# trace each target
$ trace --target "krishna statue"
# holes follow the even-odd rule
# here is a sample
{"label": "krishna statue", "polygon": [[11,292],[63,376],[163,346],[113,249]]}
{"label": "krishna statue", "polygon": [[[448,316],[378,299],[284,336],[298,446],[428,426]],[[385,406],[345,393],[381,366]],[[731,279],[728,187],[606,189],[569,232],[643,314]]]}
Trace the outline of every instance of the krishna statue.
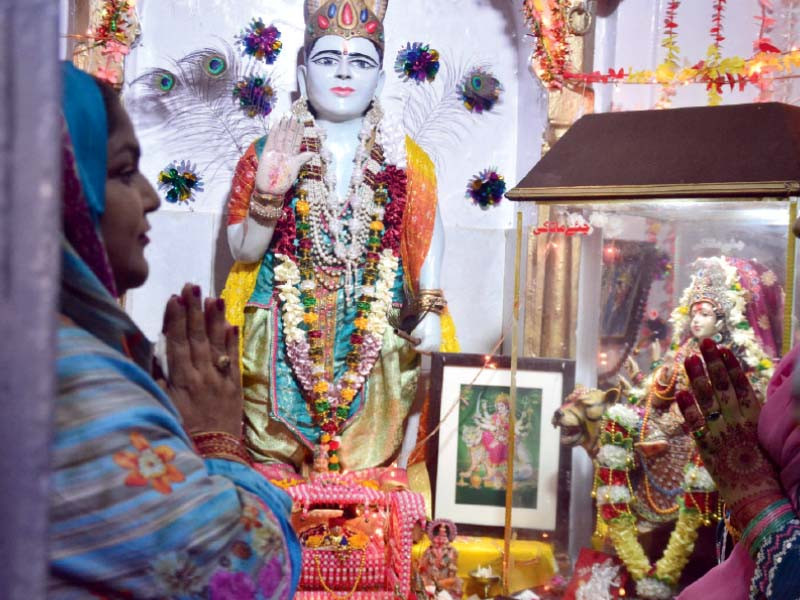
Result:
{"label": "krishna statue", "polygon": [[[425,152],[382,109],[378,98],[384,83],[384,21],[388,0],[305,0],[304,64],[297,71],[300,96],[287,116],[272,126],[269,135],[252,142],[236,168],[228,207],[227,236],[235,262],[223,291],[228,320],[242,330],[242,372],[245,401],[245,440],[255,461],[267,478],[278,479],[307,471],[339,473],[385,466],[415,445],[418,422],[409,416],[416,393],[420,352],[457,350],[454,328],[439,284],[444,247],[443,230],[437,206],[437,186],[434,165]],[[413,315],[408,333],[395,324],[400,310]]]}

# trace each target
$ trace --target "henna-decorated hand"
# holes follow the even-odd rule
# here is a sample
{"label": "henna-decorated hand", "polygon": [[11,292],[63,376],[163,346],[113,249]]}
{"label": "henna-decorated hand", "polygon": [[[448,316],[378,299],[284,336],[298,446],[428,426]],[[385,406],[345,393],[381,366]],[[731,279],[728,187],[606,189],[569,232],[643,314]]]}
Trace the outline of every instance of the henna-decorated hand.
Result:
{"label": "henna-decorated hand", "polygon": [[271,129],[258,165],[255,182],[256,192],[278,196],[283,196],[295,182],[301,168],[315,155],[311,152],[300,152],[304,128],[303,124],[293,117],[285,117]]}
{"label": "henna-decorated hand", "polygon": [[772,464],[758,443],[757,426],[761,408],[748,379],[736,357],[728,348],[719,348],[709,338],[701,343],[702,360],[697,354],[686,359],[685,366],[694,395],[686,391],[678,392],[677,400],[688,429],[693,435],[705,465],[717,485],[720,493],[732,512],[734,526],[742,529],[764,508],[776,500],[785,497]]}

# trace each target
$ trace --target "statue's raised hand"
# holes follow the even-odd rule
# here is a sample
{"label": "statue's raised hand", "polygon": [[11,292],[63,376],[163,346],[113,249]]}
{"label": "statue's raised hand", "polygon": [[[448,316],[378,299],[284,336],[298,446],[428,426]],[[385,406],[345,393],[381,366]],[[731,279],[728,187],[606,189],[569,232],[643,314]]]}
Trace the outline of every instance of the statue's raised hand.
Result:
{"label": "statue's raised hand", "polygon": [[304,130],[303,124],[293,117],[285,117],[272,127],[268,136],[264,150],[260,158],[256,174],[255,186],[258,193],[282,197],[294,184],[302,167],[315,155],[311,152],[300,152]]}

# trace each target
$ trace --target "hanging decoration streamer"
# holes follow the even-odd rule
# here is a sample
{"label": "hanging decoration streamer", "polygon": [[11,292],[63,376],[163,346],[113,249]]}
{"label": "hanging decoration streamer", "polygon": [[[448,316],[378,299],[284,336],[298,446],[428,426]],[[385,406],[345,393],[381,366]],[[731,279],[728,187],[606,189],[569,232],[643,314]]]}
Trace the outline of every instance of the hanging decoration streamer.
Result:
{"label": "hanging decoration streamer", "polygon": [[716,48],[720,51],[721,44],[725,39],[723,32],[723,14],[725,6],[727,0],[714,0],[713,4],[712,25],[710,32]]}
{"label": "hanging decoration streamer", "polygon": [[195,200],[196,193],[203,191],[203,184],[202,179],[196,172],[190,161],[182,161],[178,164],[174,161],[160,172],[158,179],[158,186],[160,191],[166,191],[166,200],[170,203],[188,203]]}
{"label": "hanging decoration streamer", "polygon": [[[667,5],[664,21],[664,37],[661,43],[661,47],[665,49],[666,53],[664,60],[658,69],[664,71],[663,75],[667,78],[669,73],[673,73],[678,70],[680,53],[677,38],[677,12],[680,5],[680,0],[670,0]],[[676,87],[674,83],[662,85],[660,96],[656,104],[656,108],[669,108],[671,105],[671,100],[676,92]]]}
{"label": "hanging decoration streamer", "polygon": [[399,51],[395,64],[395,70],[405,81],[412,80],[418,83],[422,83],[426,81],[433,82],[440,68],[439,57],[439,53],[435,50],[430,48],[429,44],[425,44],[418,42],[408,43],[405,48]]}
{"label": "hanging decoration streamer", "polygon": [[499,81],[490,73],[477,66],[468,72],[461,83],[459,91],[461,99],[467,109],[472,112],[480,113],[491,110],[498,101],[503,88]]}
{"label": "hanging decoration streamer", "polygon": [[487,169],[482,172],[471,180],[467,188],[467,197],[471,198],[474,204],[478,205],[485,210],[500,203],[506,190],[506,184],[504,178],[493,169]]}
{"label": "hanging decoration streamer", "polygon": [[124,71],[124,60],[141,33],[133,0],[106,0],[102,2],[96,2],[90,16],[90,28],[86,35],[77,35],[69,36],[78,40],[73,56],[73,62],[80,68],[108,82],[118,88],[122,86]]}
{"label": "hanging decoration streamer", "polygon": [[[756,19],[759,24],[759,33],[757,38],[754,43],[754,50],[758,55],[779,53],[780,51],[773,43],[769,35],[775,24],[775,20],[772,16],[772,5],[771,0],[758,0],[760,12]],[[759,89],[758,102],[766,102],[771,100],[772,93],[772,84],[774,76],[774,70],[765,65],[767,67],[759,70],[760,77],[755,82]]]}
{"label": "hanging decoration streamer", "polygon": [[536,39],[536,44],[532,58],[533,68],[540,79],[549,89],[559,89],[563,86],[567,73],[569,60],[568,25],[564,16],[570,5],[569,0],[523,0],[523,11],[526,19]]}
{"label": "hanging decoration streamer", "polygon": [[271,113],[275,105],[276,99],[276,95],[269,78],[253,75],[251,75],[240,80],[234,85],[233,92],[234,99],[238,100],[241,109],[250,117],[260,116],[265,117]]}
{"label": "hanging decoration streamer", "polygon": [[[672,93],[669,89],[682,85],[697,84],[704,85],[708,91],[710,104],[720,104],[725,89],[742,91],[749,85],[757,86],[760,92],[758,101],[769,100],[773,80],[779,73],[784,77],[794,77],[793,72],[800,67],[800,50],[793,48],[782,53],[772,42],[769,33],[775,24],[770,0],[758,0],[760,13],[756,18],[760,23],[759,34],[754,45],[755,54],[748,58],[737,56],[722,57],[723,23],[726,0],[713,0],[711,36],[711,44],[705,59],[692,64],[681,60],[676,37],[678,25],[677,18],[679,0],[669,0],[665,17],[665,37],[661,44],[666,51],[665,59],[656,69],[630,70],[610,68],[607,72],[578,73],[570,69],[571,65],[568,40],[569,28],[564,16],[571,6],[567,0],[523,0],[523,10],[536,42],[532,60],[534,69],[544,84],[555,90],[570,82],[580,82],[587,85],[614,83],[662,85],[666,89],[659,101],[659,106],[668,106]],[[680,66],[681,61],[691,66]]]}
{"label": "hanging decoration streamer", "polygon": [[248,27],[241,32],[236,38],[242,48],[242,53],[260,60],[264,60],[268,64],[273,64],[280,54],[282,47],[282,42],[278,40],[281,36],[281,33],[274,25],[266,26],[261,18],[254,18]]}

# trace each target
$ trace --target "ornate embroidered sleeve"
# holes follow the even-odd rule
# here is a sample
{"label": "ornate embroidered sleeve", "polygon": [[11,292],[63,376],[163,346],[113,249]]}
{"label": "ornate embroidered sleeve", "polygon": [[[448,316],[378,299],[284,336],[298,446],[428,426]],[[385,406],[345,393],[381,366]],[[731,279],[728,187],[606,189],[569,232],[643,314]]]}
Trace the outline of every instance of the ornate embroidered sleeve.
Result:
{"label": "ornate embroidered sleeve", "polygon": [[750,589],[750,599],[757,600],[767,598],[774,600],[795,600],[800,597],[800,521],[786,499],[770,506],[755,519],[754,532],[747,531],[743,532],[743,540],[751,541],[749,548],[754,558],[756,566]]}
{"label": "ornate embroidered sleeve", "polygon": [[250,200],[255,184],[255,176],[258,165],[257,141],[251,144],[245,153],[240,159],[237,165],[232,182],[230,195],[228,203],[228,215],[227,220],[228,226],[243,222],[247,218]]}
{"label": "ornate embroidered sleeve", "polygon": [[283,600],[292,596],[299,577],[299,546],[289,523],[289,498],[245,464],[220,458],[204,459],[197,455],[180,425],[175,408],[143,371],[81,330],[72,328],[60,331],[57,369],[59,390],[56,407],[56,430],[52,450],[49,595],[61,597],[95,594],[105,597],[241,597]]}

